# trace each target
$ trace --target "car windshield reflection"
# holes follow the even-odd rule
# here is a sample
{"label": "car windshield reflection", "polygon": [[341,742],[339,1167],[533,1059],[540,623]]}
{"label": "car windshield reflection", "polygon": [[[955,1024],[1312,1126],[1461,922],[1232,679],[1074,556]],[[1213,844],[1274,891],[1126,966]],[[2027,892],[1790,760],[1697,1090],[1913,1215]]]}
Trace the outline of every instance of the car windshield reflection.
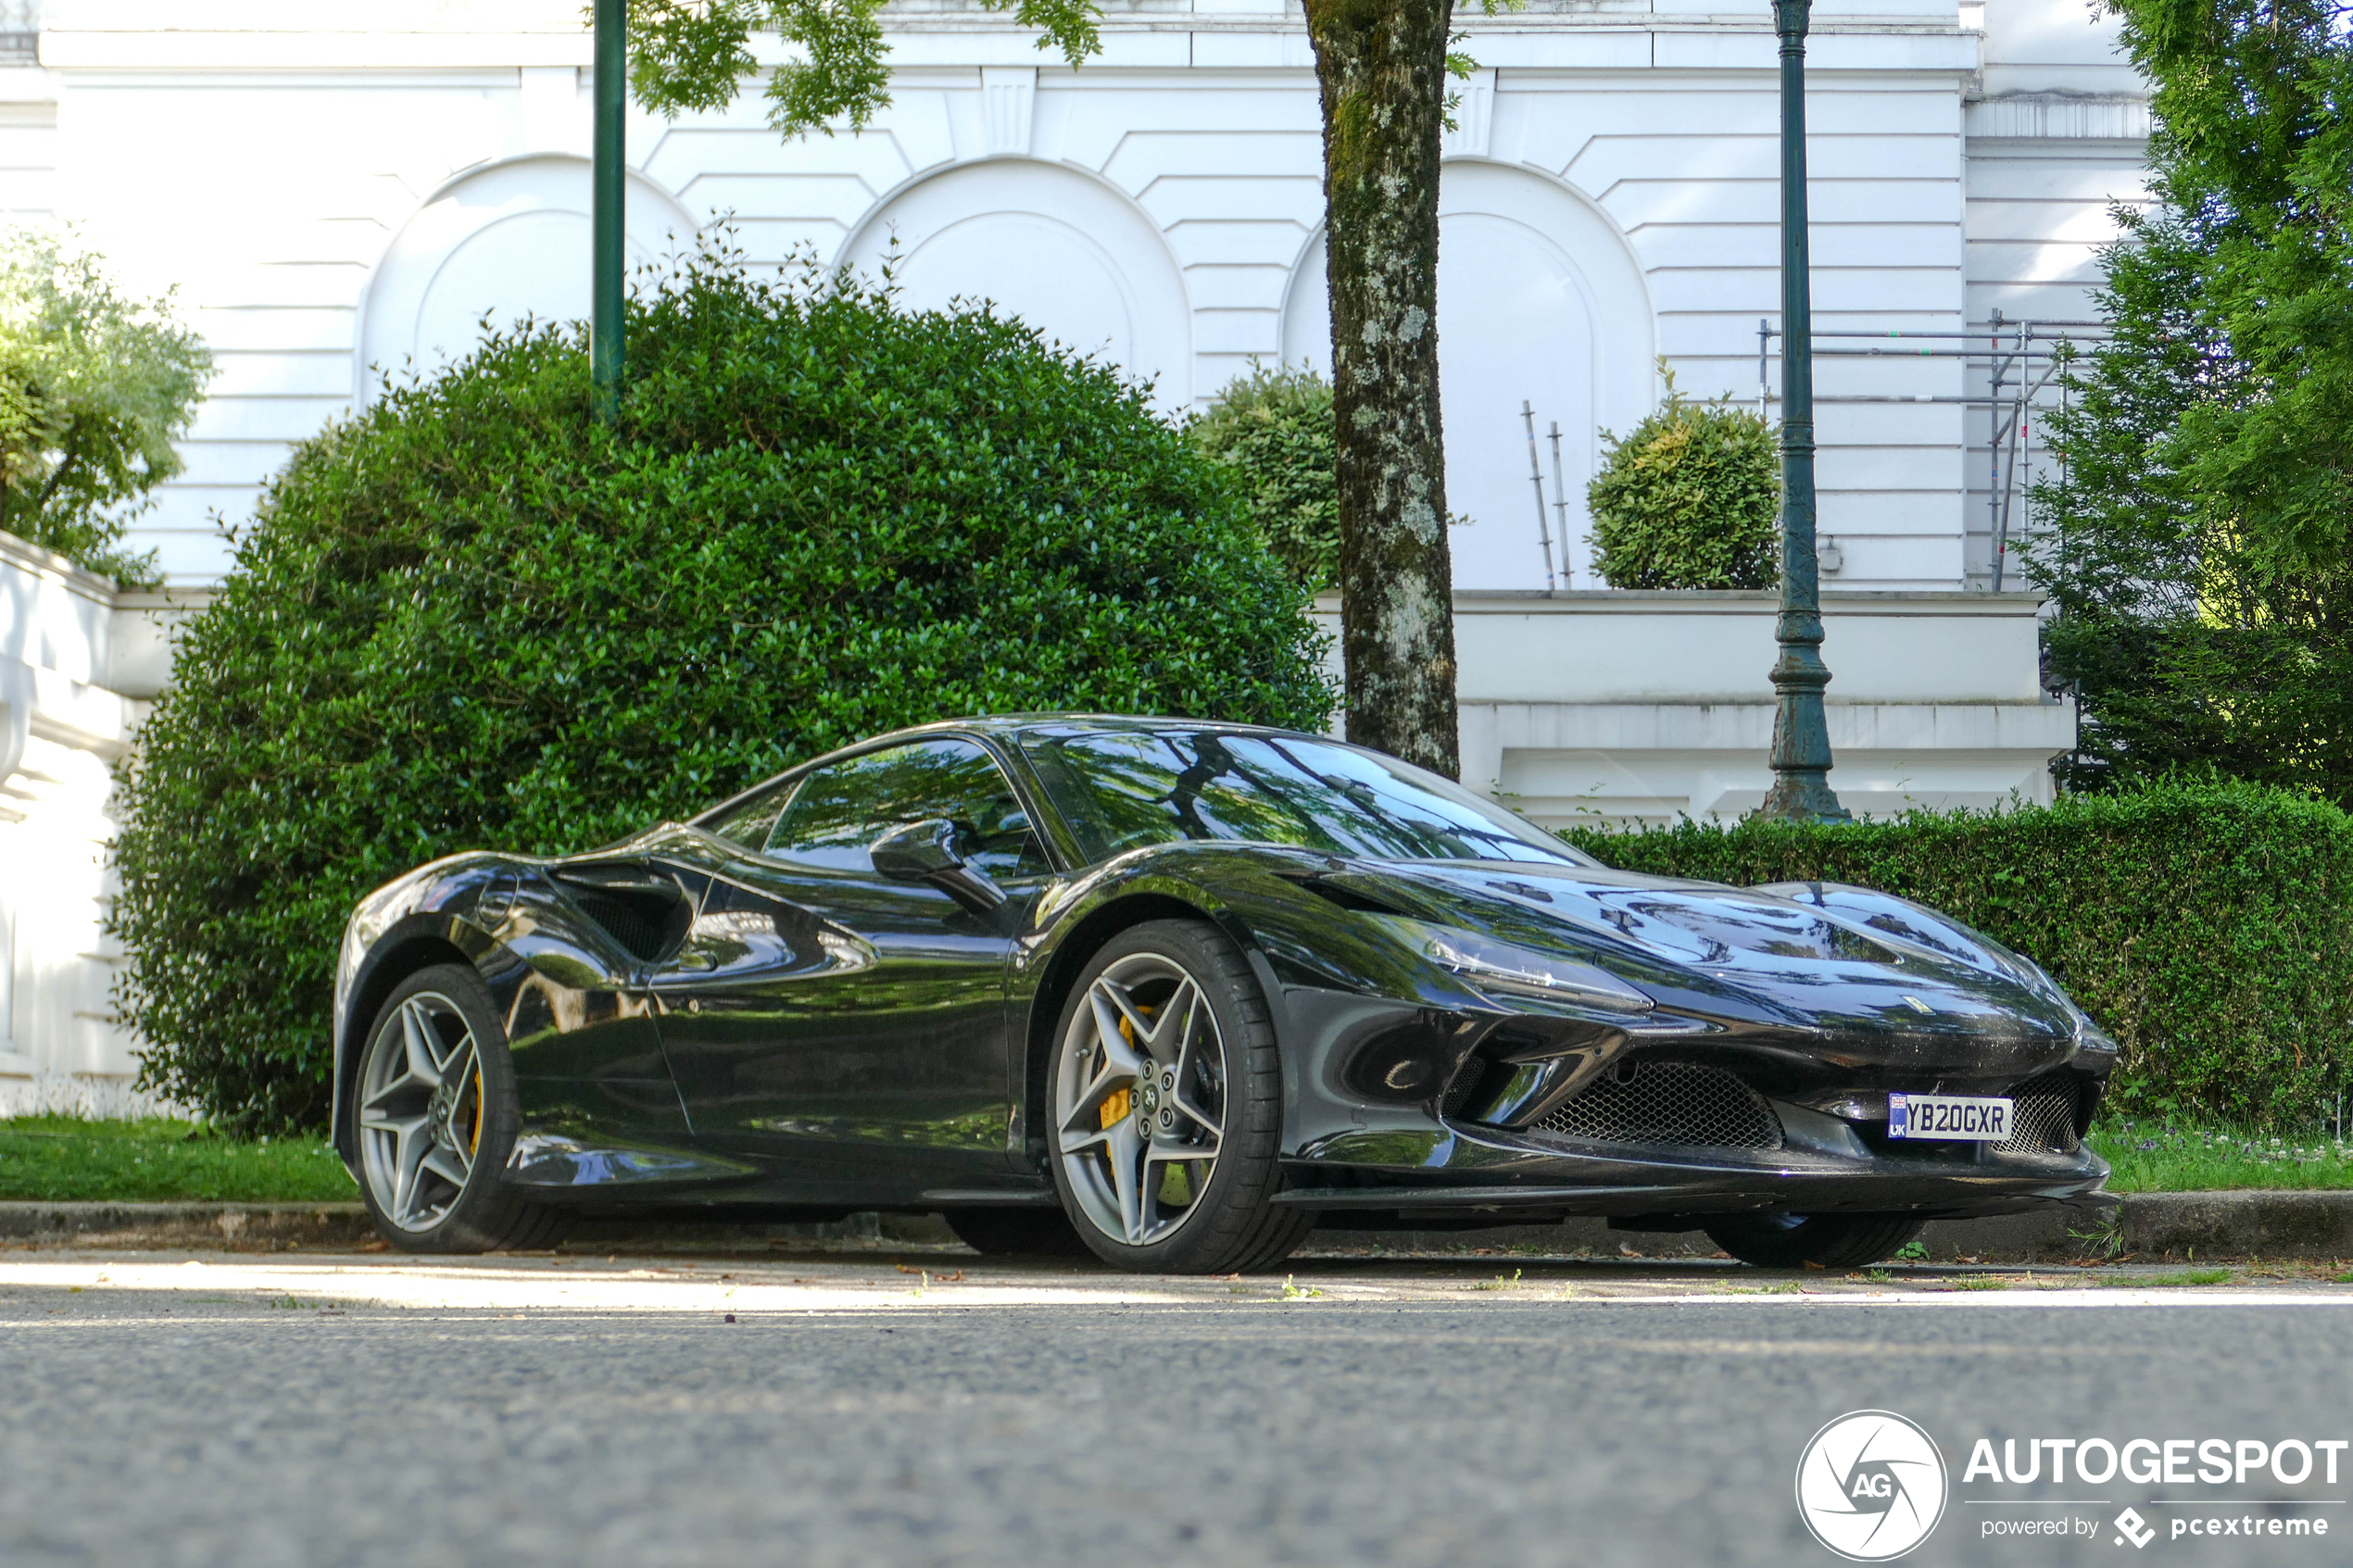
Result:
{"label": "car windshield reflection", "polygon": [[1543,830],[1440,777],[1377,754],[1311,739],[1202,729],[1158,728],[1114,731],[1041,730],[1024,734],[1021,744],[1092,863],[1138,847],[1171,842],[1225,840],[1280,844],[1350,857],[1401,860],[1470,859],[1594,863]]}

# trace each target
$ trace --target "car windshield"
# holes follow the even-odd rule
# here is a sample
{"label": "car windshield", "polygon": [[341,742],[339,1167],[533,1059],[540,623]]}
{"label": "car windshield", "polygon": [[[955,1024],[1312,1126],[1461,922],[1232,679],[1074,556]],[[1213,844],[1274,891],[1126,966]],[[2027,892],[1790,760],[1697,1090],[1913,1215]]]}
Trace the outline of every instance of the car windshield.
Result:
{"label": "car windshield", "polygon": [[1541,828],[1446,780],[1392,759],[1313,737],[1240,734],[1212,729],[1042,731],[1024,734],[1021,745],[1092,864],[1138,847],[1185,840],[1240,840],[1300,847],[1344,856],[1396,859],[1497,859],[1594,863]]}

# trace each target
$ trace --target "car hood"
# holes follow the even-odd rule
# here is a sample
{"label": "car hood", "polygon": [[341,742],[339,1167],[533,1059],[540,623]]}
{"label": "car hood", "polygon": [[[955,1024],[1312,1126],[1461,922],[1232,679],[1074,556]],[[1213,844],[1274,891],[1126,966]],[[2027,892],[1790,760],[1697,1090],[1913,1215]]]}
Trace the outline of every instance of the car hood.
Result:
{"label": "car hood", "polygon": [[2030,961],[1943,914],[1891,895],[1837,884],[1785,884],[1745,889],[1566,863],[1457,861],[1357,862],[1319,879],[1406,914],[1543,949],[1572,953],[1637,984],[1667,1009],[1736,1021],[1904,1033],[2073,1036],[2082,1017],[2053,980]]}

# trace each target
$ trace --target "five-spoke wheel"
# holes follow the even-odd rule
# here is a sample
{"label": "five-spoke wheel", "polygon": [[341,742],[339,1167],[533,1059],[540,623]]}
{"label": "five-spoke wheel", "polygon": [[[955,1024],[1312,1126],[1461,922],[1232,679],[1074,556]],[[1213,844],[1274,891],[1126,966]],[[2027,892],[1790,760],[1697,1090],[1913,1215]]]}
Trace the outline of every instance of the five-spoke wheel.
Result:
{"label": "five-spoke wheel", "polygon": [[362,1165],[378,1208],[392,1223],[405,1232],[428,1231],[440,1223],[467,1187],[481,1148],[484,1112],[480,1046],[457,1002],[430,989],[407,995],[382,1025],[363,1070],[359,1098]]}
{"label": "five-spoke wheel", "polygon": [[551,1244],[567,1228],[568,1215],[530,1200],[501,1179],[520,1123],[512,1071],[500,1024],[477,975],[468,967],[446,963],[422,970],[406,978],[381,1005],[359,1065],[355,1097],[358,1152],[364,1196],[381,1234],[406,1250],[447,1252]]}
{"label": "five-spoke wheel", "polygon": [[1063,1052],[1056,1098],[1060,1148],[1077,1204],[1101,1231],[1135,1247],[1161,1241],[1189,1219],[1214,1173],[1222,1142],[1225,1093],[1223,1041],[1200,984],[1175,960],[1160,953],[1139,951],[1118,960],[1092,980]]}
{"label": "five-spoke wheel", "polygon": [[1064,1203],[1079,1234],[1098,1254],[1121,1266],[1199,1273],[1266,1266],[1289,1252],[1313,1224],[1312,1215],[1274,1206],[1282,1074],[1263,994],[1239,949],[1214,926],[1155,921],[1123,933],[1093,957],[1064,1009],[1050,1085],[1052,1147]]}

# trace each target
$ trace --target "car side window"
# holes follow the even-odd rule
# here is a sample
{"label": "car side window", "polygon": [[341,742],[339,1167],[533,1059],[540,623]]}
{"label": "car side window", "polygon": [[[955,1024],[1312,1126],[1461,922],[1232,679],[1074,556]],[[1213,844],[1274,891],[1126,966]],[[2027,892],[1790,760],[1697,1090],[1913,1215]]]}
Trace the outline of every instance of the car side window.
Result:
{"label": "car side window", "polygon": [[794,784],[790,781],[768,787],[718,817],[701,823],[704,831],[756,852],[769,841],[777,820],[794,794]]}
{"label": "car side window", "polygon": [[956,825],[961,850],[977,868],[999,879],[1041,874],[1051,870],[1036,833],[1001,770],[984,749],[967,740],[941,738],[869,752],[805,774],[766,847],[769,858],[837,870],[871,870],[870,846],[892,828],[925,820],[944,819]]}

